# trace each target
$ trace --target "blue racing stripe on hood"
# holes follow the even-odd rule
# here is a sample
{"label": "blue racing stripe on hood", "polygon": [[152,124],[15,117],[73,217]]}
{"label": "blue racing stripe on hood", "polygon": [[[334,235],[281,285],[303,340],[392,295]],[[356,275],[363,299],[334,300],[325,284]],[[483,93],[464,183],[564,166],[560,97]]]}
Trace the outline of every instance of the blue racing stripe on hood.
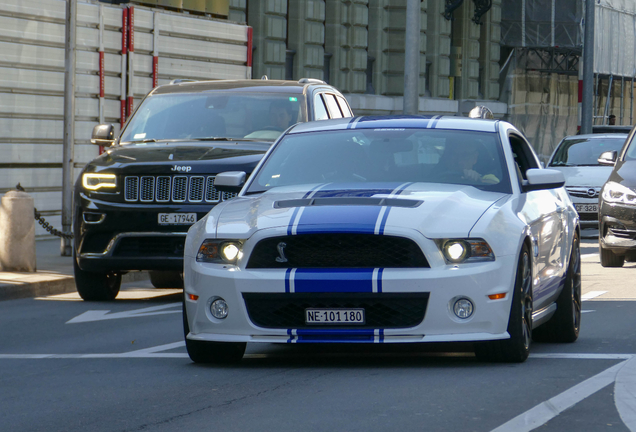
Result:
{"label": "blue racing stripe on hood", "polygon": [[297,234],[306,234],[320,232],[341,232],[374,233],[376,223],[382,207],[378,206],[311,206],[305,208],[299,219],[296,231]]}
{"label": "blue racing stripe on hood", "polygon": [[294,289],[296,293],[327,292],[373,292],[373,285],[372,281],[374,269],[297,269],[295,273],[294,282]]}

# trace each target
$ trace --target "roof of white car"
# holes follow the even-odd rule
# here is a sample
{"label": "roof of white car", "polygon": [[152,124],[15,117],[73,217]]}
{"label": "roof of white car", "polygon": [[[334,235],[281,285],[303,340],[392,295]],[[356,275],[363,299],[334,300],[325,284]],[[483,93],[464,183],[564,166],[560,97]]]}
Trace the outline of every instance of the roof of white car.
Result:
{"label": "roof of white car", "polygon": [[408,128],[425,129],[438,129],[467,130],[483,132],[496,132],[497,128],[498,120],[491,120],[475,119],[463,117],[441,116],[408,116],[401,115],[397,116],[367,116],[300,123],[293,127],[288,133],[293,134],[298,133],[354,129],[404,129]]}

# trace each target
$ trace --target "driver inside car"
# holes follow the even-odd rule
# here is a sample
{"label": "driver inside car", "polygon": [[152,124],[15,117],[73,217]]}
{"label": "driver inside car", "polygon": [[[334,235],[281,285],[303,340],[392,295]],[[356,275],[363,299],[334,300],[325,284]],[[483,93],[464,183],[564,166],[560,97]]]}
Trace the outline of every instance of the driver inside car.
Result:
{"label": "driver inside car", "polygon": [[283,131],[287,129],[290,125],[292,118],[291,110],[288,103],[281,101],[277,101],[270,104],[269,115],[269,122],[270,126],[266,129],[274,130]]}
{"label": "driver inside car", "polygon": [[468,143],[457,143],[453,146],[447,146],[439,166],[443,166],[448,173],[456,173],[462,178],[474,182],[479,182],[487,184],[496,184],[500,181],[494,174],[488,173],[483,174],[477,171],[475,167],[479,159],[479,152],[476,147]]}

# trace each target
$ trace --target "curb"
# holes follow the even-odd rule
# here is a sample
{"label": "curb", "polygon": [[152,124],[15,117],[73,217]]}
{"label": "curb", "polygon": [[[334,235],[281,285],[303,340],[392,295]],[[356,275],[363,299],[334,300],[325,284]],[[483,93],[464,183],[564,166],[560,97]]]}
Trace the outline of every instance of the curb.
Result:
{"label": "curb", "polygon": [[[6,283],[6,279],[0,283],[0,301],[26,298],[30,298],[76,292],[74,277],[70,275],[65,275],[54,273],[49,273],[40,272],[36,273],[12,273],[12,275],[21,276],[15,278],[15,283]],[[134,271],[136,272],[130,272],[122,276],[122,283],[148,280],[149,276],[147,272]]]}

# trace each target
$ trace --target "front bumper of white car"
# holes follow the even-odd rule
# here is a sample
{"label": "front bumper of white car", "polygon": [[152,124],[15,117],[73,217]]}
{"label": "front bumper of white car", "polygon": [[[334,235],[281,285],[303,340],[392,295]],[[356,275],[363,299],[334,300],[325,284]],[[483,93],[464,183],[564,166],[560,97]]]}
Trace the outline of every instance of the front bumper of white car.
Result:
{"label": "front bumper of white car", "polygon": [[[430,268],[322,269],[247,268],[241,264],[237,266],[197,262],[194,257],[185,257],[185,287],[186,309],[190,330],[188,339],[201,341],[287,343],[345,342],[350,343],[451,342],[506,339],[517,260],[516,256],[497,256],[495,261],[470,263],[455,265],[445,263],[435,242],[420,235],[413,235],[429,261]],[[304,311],[308,308],[365,308],[365,324],[338,325],[328,324],[306,324]],[[461,298],[468,298],[473,303],[473,313],[468,319],[459,318],[454,311],[454,303]],[[228,313],[224,319],[215,319],[210,310],[211,302],[221,298],[227,303]],[[496,294],[505,296],[495,300],[488,297]],[[249,253],[251,238],[246,244]]]}

